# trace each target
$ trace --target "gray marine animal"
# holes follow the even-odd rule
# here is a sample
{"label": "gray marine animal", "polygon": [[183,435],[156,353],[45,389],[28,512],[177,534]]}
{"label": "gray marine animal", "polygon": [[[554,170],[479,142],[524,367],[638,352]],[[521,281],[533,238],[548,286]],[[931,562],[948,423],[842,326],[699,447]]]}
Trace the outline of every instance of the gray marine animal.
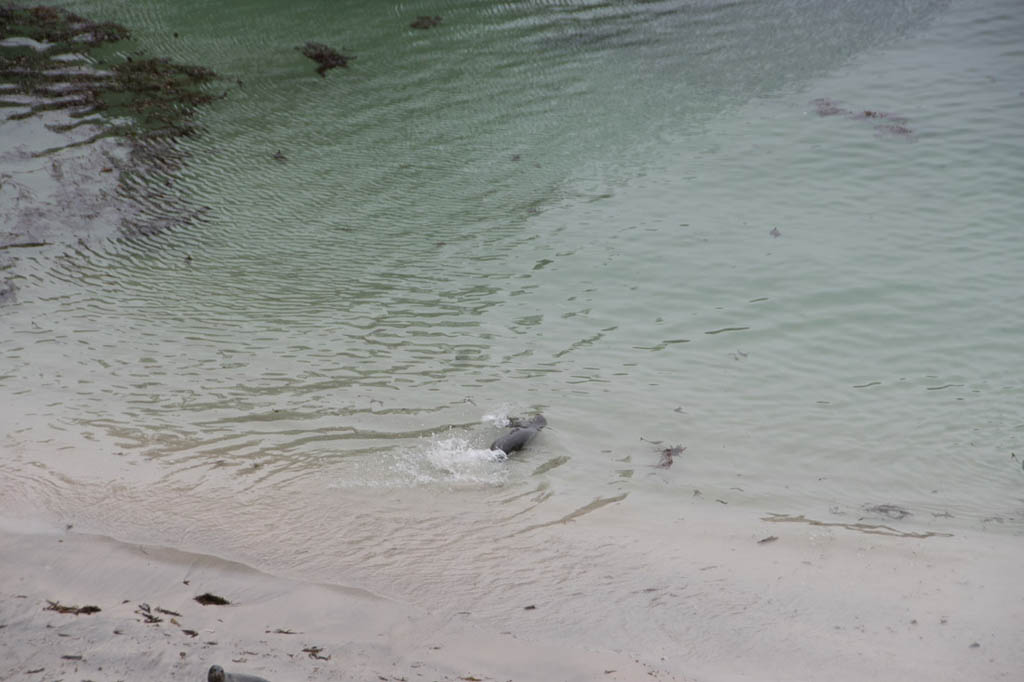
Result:
{"label": "gray marine animal", "polygon": [[528,422],[523,423],[519,420],[511,420],[513,427],[512,431],[496,439],[490,446],[490,450],[500,450],[507,455],[521,449],[542,429],[548,424],[543,415],[537,414]]}
{"label": "gray marine animal", "polygon": [[209,669],[207,682],[270,682],[264,678],[252,675],[232,673],[226,673],[222,667],[218,665],[214,665]]}

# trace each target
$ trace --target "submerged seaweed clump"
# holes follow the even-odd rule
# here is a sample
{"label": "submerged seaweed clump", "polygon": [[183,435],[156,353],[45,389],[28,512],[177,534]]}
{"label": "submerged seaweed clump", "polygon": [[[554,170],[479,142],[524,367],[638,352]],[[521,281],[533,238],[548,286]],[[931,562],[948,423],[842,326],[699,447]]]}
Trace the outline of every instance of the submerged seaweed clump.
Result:
{"label": "submerged seaweed clump", "polygon": [[[37,157],[52,157],[53,179],[70,192],[78,192],[83,206],[92,200],[89,216],[110,208],[121,213],[120,228],[129,234],[154,232],[195,219],[200,212],[166,195],[174,174],[183,166],[188,151],[177,141],[196,132],[197,108],[222,95],[211,91],[209,85],[218,76],[207,68],[147,57],[129,42],[131,31],[117,23],[93,21],[58,7],[24,7],[0,5],[0,122],[32,120],[60,135],[57,146],[51,146],[54,136],[40,135],[37,143],[26,138],[25,145],[39,144],[30,153]],[[90,217],[79,221],[34,218],[32,212],[15,213],[15,226],[0,234],[0,249],[8,245],[43,245],[55,240],[35,238],[60,223],[71,233],[94,223]],[[119,170],[118,181],[130,201],[119,205],[112,194],[95,195],[86,178]],[[87,163],[83,154],[74,157],[80,172],[72,178],[60,170],[68,159],[62,152],[75,148],[89,148],[103,138],[115,138],[118,149],[98,147]],[[0,302],[13,298],[13,285],[0,283]],[[151,202],[161,207],[158,211],[140,209]]]}
{"label": "submerged seaweed clump", "polygon": [[422,15],[415,18],[417,19],[410,24],[410,27],[425,30],[440,25],[442,18],[439,16],[432,16]]}
{"label": "submerged seaweed clump", "polygon": [[[31,97],[28,109],[9,115],[8,119],[24,119],[42,111],[59,109],[67,110],[74,120],[105,112],[108,125],[100,136],[116,134],[129,136],[186,135],[194,131],[190,121],[196,107],[212,100],[213,96],[198,86],[215,79],[216,73],[203,67],[177,64],[165,59],[135,59],[129,57],[105,70],[94,67],[83,53],[107,43],[119,42],[130,37],[129,30],[118,24],[93,22],[61,8],[47,7],[0,7],[0,38],[6,42],[0,49],[0,81],[13,85],[5,93]],[[62,133],[81,124],[82,120],[53,127]],[[98,119],[90,118],[87,123],[98,123]],[[16,106],[8,101],[3,105]]]}
{"label": "submerged seaweed clump", "polygon": [[882,134],[912,137],[913,131],[905,125],[908,119],[890,113],[874,110],[864,110],[852,111],[842,107],[836,102],[827,98],[819,98],[811,101],[815,107],[817,114],[822,117],[841,115],[858,120],[870,120],[887,119],[887,123],[875,124],[875,130]]}
{"label": "submerged seaweed clump", "polygon": [[313,42],[307,42],[305,46],[300,49],[303,55],[319,64],[316,72],[324,78],[327,70],[337,67],[343,67],[347,68],[349,60],[356,58],[353,56],[347,56],[324,44]]}
{"label": "submerged seaweed clump", "polygon": [[124,26],[111,22],[94,22],[61,8],[44,6],[25,7],[0,7],[0,40],[10,36],[28,37],[36,41],[52,43],[75,43],[92,47],[102,44],[127,39],[131,34]]}
{"label": "submerged seaweed clump", "polygon": [[213,100],[215,96],[197,87],[216,78],[216,73],[204,67],[176,64],[167,59],[151,58],[143,60],[129,60],[114,67],[115,78],[107,92],[111,97],[105,98],[107,102],[116,101],[116,95],[128,96],[126,105],[144,125],[149,135],[157,134],[188,135],[194,131],[190,120],[196,108]]}

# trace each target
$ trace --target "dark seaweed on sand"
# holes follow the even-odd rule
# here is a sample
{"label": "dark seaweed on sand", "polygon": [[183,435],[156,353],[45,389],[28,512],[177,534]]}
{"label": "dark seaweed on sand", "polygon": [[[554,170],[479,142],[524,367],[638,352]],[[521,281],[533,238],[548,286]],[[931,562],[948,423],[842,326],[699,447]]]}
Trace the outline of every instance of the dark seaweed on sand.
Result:
{"label": "dark seaweed on sand", "polygon": [[203,605],[228,605],[231,603],[224,598],[210,593],[205,593],[194,597],[194,600]]}
{"label": "dark seaweed on sand", "polygon": [[47,600],[48,606],[43,610],[51,610],[62,614],[85,615],[90,615],[101,611],[100,607],[92,605],[81,606],[83,607],[63,605],[56,601]]}

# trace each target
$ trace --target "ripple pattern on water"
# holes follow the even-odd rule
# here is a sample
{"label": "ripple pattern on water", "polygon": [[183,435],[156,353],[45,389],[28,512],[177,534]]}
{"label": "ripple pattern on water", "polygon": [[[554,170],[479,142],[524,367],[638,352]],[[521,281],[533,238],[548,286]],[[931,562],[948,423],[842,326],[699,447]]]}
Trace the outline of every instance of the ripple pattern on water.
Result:
{"label": "ripple pattern on water", "polygon": [[[556,456],[570,459],[549,474],[599,488],[626,480],[605,459],[635,456],[639,436],[687,441],[704,476],[744,474],[780,495],[798,473],[819,469],[806,495],[829,501],[846,487],[925,496],[937,488],[931,465],[981,486],[1006,483],[996,459],[1019,446],[1019,385],[1007,371],[1017,353],[1021,247],[1013,232],[1024,209],[1015,188],[1022,173],[1017,93],[1004,85],[1020,62],[1010,46],[963,16],[929,28],[949,3],[664,3],[454,3],[430,8],[444,20],[425,32],[407,26],[421,7],[372,3],[226,4],[99,3],[137,26],[138,46],[217,69],[227,96],[202,116],[203,130],[145,176],[127,177],[120,190],[150,224],[174,223],[174,229],[70,246],[56,261],[29,254],[16,257],[17,305],[3,307],[1,384],[14,403],[10,415],[17,448],[47,450],[57,431],[71,442],[84,433],[96,450],[122,450],[166,465],[169,480],[193,480],[226,468],[242,491],[308,481],[327,463],[338,463],[338,486],[507,485],[480,450],[492,435],[478,420],[490,411],[553,410],[552,448],[524,464],[531,472]],[[296,47],[320,40],[358,58],[322,77]],[[886,112],[913,131],[913,136],[885,133],[865,111]],[[936,67],[937,44],[953,45],[963,68]],[[822,97],[852,114],[821,116],[812,102]],[[972,75],[982,66],[1000,86]]]}

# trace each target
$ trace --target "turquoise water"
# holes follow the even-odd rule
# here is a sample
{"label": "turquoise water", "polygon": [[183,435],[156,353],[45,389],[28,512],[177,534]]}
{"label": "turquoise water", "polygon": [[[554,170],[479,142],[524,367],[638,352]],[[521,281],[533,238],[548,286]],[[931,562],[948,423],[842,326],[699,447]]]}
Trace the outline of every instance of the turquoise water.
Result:
{"label": "turquoise water", "polygon": [[[203,134],[183,143],[189,164],[162,177],[127,179],[127,186],[172,180],[171,199],[206,208],[186,225],[160,234],[70,245],[59,259],[18,252],[9,268],[18,299],[0,308],[0,387],[9,498],[117,536],[222,553],[266,568],[432,602],[430,585],[493,607],[528,599],[504,582],[502,551],[528,549],[557,567],[560,554],[520,533],[576,513],[609,524],[621,506],[640,519],[669,515],[696,494],[750,510],[894,524],[864,508],[893,503],[913,512],[899,527],[916,533],[974,527],[1019,535],[1024,517],[1022,341],[1024,337],[1024,82],[1024,14],[1012,0],[976,2],[321,3],[83,2],[75,11],[132,26],[135,48],[215,68],[228,95],[202,112]],[[487,451],[504,415],[537,412],[551,424],[527,451],[504,463]],[[308,40],[330,43],[357,59],[321,78],[295,48]],[[659,448],[646,440],[688,446],[670,470],[655,469]],[[607,560],[606,549],[574,546],[573,569]],[[495,572],[471,586],[459,567],[468,555]],[[417,14],[442,14],[442,25],[424,32],[407,27]],[[819,98],[843,113],[819,115]],[[245,512],[217,500],[246,499]]]}

